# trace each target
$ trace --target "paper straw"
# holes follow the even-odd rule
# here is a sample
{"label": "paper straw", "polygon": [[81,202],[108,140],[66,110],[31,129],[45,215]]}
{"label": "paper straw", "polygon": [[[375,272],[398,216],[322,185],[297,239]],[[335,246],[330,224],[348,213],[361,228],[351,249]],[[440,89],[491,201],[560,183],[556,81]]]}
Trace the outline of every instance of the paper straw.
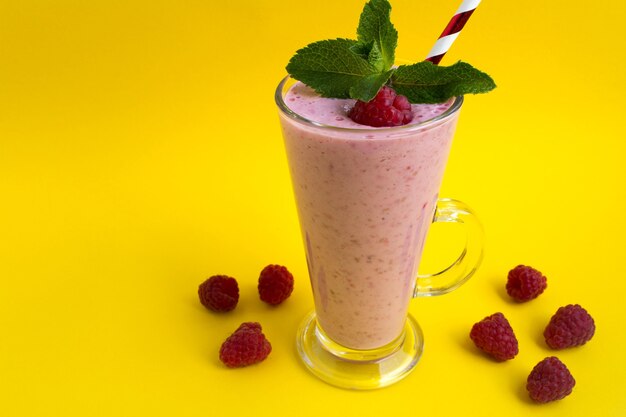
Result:
{"label": "paper straw", "polygon": [[435,65],[439,63],[454,41],[457,37],[471,15],[479,4],[481,0],[464,0],[446,27],[427,56],[426,60],[431,62]]}

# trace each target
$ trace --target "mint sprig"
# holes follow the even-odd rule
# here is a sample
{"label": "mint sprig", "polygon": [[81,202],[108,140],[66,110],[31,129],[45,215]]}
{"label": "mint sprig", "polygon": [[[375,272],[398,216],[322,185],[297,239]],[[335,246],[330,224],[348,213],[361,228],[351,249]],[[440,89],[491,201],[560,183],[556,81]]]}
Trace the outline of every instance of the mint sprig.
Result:
{"label": "mint sprig", "polygon": [[426,61],[392,68],[394,62],[398,36],[397,32],[390,20],[391,6],[387,0],[370,0],[365,5],[360,17],[357,33],[357,40],[345,39],[337,39],[314,42],[297,51],[286,67],[288,73],[294,78],[308,85],[323,97],[356,99],[369,102],[385,84],[390,84],[398,93],[406,96],[413,103],[431,103],[442,102],[454,96],[469,94],[485,93],[494,89],[496,85],[489,75],[476,69],[469,64],[460,61],[450,66],[438,66]]}

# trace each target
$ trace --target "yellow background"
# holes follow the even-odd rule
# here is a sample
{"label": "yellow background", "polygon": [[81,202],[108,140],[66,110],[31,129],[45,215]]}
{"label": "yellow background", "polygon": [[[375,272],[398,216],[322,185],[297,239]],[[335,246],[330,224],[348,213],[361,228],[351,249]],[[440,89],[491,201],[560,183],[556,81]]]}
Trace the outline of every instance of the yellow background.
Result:
{"label": "yellow background", "polygon": [[[333,388],[312,377],[297,360],[293,335],[302,317],[313,307],[273,94],[292,52],[312,41],[334,37],[353,37],[363,1],[106,1],[0,1],[0,416],[112,416],[327,415],[626,416],[626,398],[624,241],[626,230],[624,95],[626,91],[626,51],[623,35],[626,7],[622,0],[520,2],[484,0],[442,64],[462,59],[492,74],[499,87],[491,94],[466,98],[441,194],[467,201],[480,215],[486,231],[486,254],[482,268],[470,282],[449,296],[414,301],[411,308],[426,336],[425,353],[414,373],[394,386],[373,392],[353,392]],[[539,360],[554,353],[543,344],[542,330],[558,306],[578,302],[596,318],[597,334],[586,346],[558,352],[578,382],[571,396],[560,402],[540,406],[529,403],[524,388],[527,375]],[[392,19],[399,32],[398,59],[422,60],[456,8],[458,0],[433,1],[394,0]],[[217,359],[220,343],[243,321],[261,321],[274,351],[261,365],[237,370],[225,369]],[[473,322],[500,310],[508,317],[519,339],[521,353],[512,361],[497,364],[478,353],[467,336]],[[236,310],[225,315],[208,312],[197,303],[197,285],[218,272],[238,278],[242,297]],[[296,290],[284,305],[272,309],[259,302],[255,288],[259,271],[268,263],[285,264],[296,276]],[[519,263],[531,264],[547,274],[549,287],[541,297],[524,305],[509,302],[503,288],[507,271]],[[428,251],[429,263],[446,262],[445,246]]]}

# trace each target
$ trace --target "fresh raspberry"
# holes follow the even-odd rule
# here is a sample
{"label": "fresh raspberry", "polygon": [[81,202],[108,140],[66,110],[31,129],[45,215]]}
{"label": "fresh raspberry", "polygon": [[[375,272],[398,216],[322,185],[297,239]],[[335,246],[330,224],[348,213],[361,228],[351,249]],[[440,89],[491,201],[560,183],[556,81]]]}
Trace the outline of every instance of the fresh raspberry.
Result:
{"label": "fresh raspberry", "polygon": [[234,368],[248,366],[263,361],[270,353],[272,349],[271,345],[262,332],[261,324],[254,322],[247,322],[241,324],[237,330],[225,340],[220,349],[219,358],[227,367]]}
{"label": "fresh raspberry", "polygon": [[541,294],[547,287],[547,279],[541,272],[529,266],[519,265],[508,272],[508,277],[506,287],[507,293],[515,300],[519,302],[524,302],[535,298]]}
{"label": "fresh raspberry", "polygon": [[595,324],[593,319],[584,308],[577,304],[573,305],[569,305],[559,308],[553,316],[544,331],[544,335],[546,342],[551,349],[560,349],[583,345],[592,338],[595,332]]}
{"label": "fresh raspberry", "polygon": [[358,100],[350,111],[349,116],[354,122],[365,125],[376,127],[388,126],[387,127],[404,125],[410,122],[413,118],[413,114],[411,105],[409,101],[405,96],[399,95],[389,86],[382,87],[374,98],[368,102]]}
{"label": "fresh raspberry", "polygon": [[239,290],[237,281],[234,278],[223,275],[217,275],[211,277],[203,282],[198,289],[198,293],[200,301],[205,307],[214,311],[224,312],[234,309],[238,302],[239,296]]}
{"label": "fresh raspberry", "polygon": [[294,284],[294,280],[292,274],[288,271],[286,267],[278,265],[268,265],[261,271],[258,283],[258,289],[261,300],[270,304],[275,305],[279,304],[289,297],[293,290]]}
{"label": "fresh raspberry", "polygon": [[514,358],[518,353],[518,342],[512,329],[508,321],[502,313],[498,312],[474,324],[470,333],[470,337],[477,347],[490,355],[498,361],[503,361]]}
{"label": "fresh raspberry", "polygon": [[575,384],[575,380],[566,366],[557,357],[547,357],[537,364],[528,376],[526,387],[531,398],[538,403],[546,403],[552,401],[559,400],[570,394]]}

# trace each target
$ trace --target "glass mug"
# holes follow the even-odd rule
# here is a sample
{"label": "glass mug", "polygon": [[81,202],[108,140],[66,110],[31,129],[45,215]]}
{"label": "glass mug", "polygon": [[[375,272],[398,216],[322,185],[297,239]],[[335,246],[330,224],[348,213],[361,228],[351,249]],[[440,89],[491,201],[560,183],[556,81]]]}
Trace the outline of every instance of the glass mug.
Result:
{"label": "glass mug", "polygon": [[[279,83],[275,95],[300,223],[315,306],[315,310],[307,316],[298,330],[297,346],[300,357],[309,370],[326,382],[343,388],[368,389],[383,387],[402,379],[415,367],[423,351],[423,335],[415,319],[407,312],[412,297],[441,295],[456,289],[471,277],[482,260],[482,227],[472,211],[460,201],[437,198],[463,98],[457,96],[446,111],[424,122],[389,128],[343,128],[320,124],[293,112],[285,102],[285,96],[295,81],[288,76]],[[466,245],[456,261],[440,273],[418,277],[417,271],[428,229],[432,222],[453,222],[463,224],[467,230]]]}

